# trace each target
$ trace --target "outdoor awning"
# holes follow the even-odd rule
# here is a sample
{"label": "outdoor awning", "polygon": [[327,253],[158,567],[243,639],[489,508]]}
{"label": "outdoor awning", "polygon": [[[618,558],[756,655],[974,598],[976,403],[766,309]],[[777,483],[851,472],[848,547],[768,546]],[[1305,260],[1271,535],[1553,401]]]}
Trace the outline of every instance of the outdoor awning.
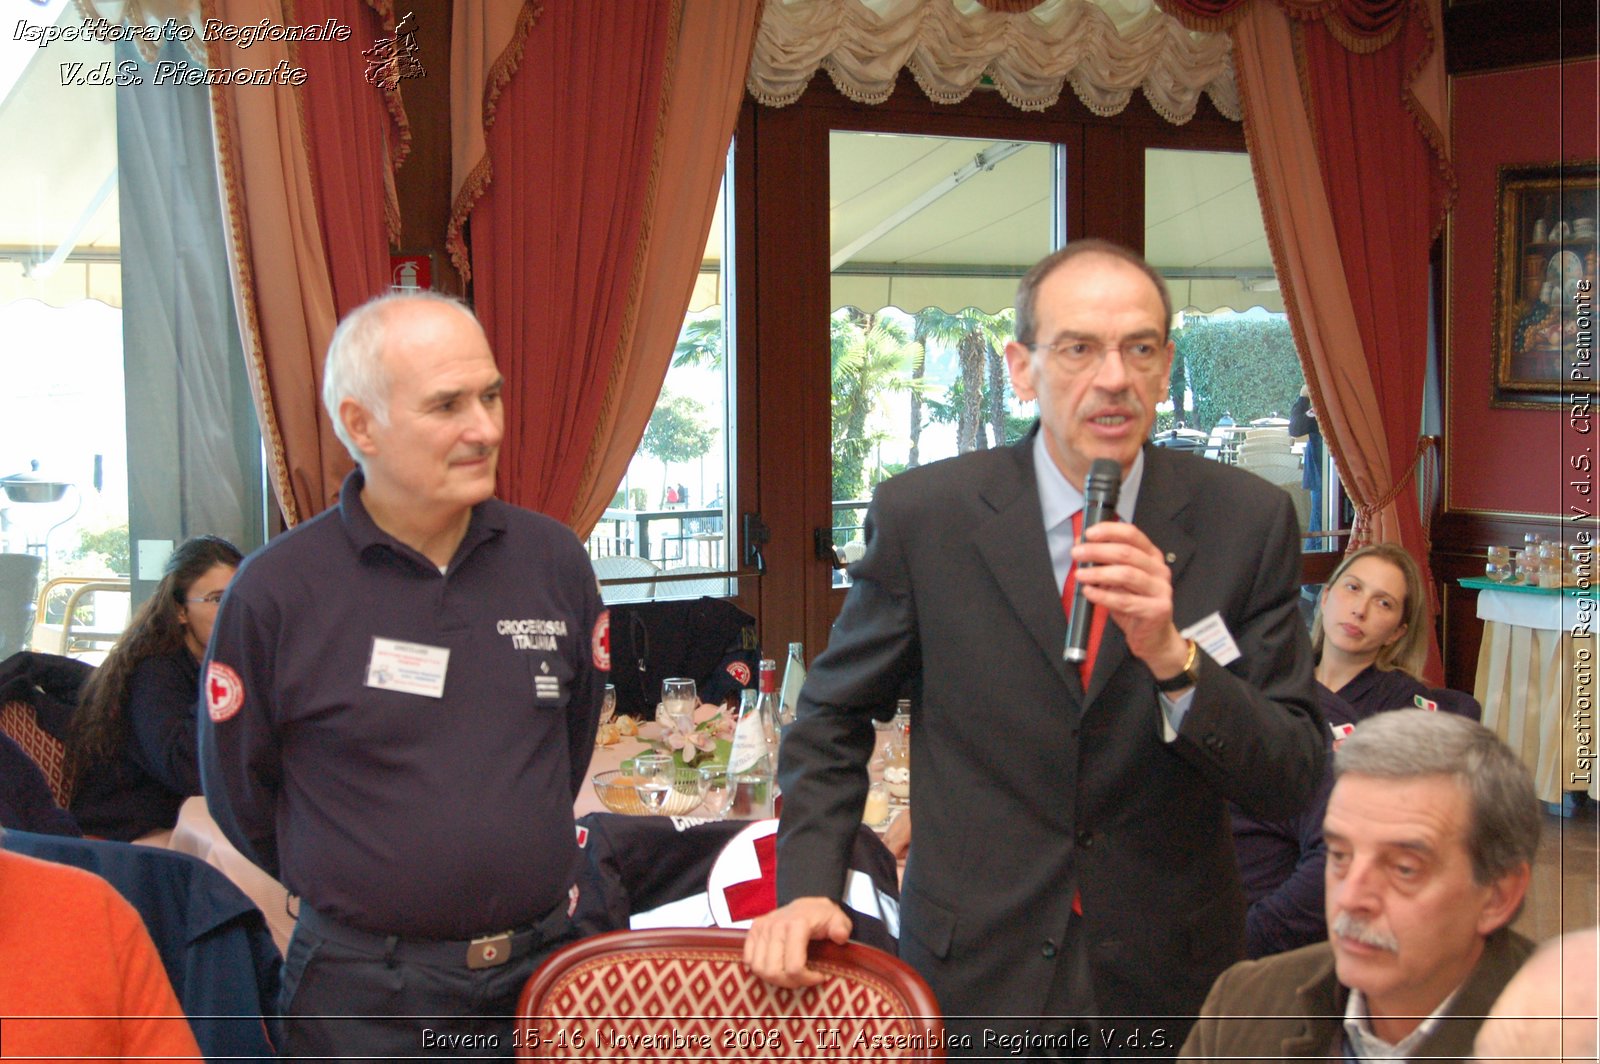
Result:
{"label": "outdoor awning", "polygon": [[[833,201],[830,210],[833,305],[876,309],[891,305],[909,313],[933,305],[953,312],[972,305],[991,314],[1013,306],[1017,279],[1052,247],[1050,201],[1056,150],[1046,144],[837,132],[830,138]],[[1166,275],[1176,308],[1209,312],[1221,309],[1283,311],[1247,157],[1241,153],[1152,150],[1147,154],[1145,256]],[[709,239],[691,310],[702,310],[721,302],[717,276],[723,244],[720,210]],[[1065,168],[1087,163],[1066,157]]]}
{"label": "outdoor awning", "polygon": [[[8,206],[0,218],[0,305],[31,297],[57,307],[87,298],[119,306],[121,302],[120,233],[117,200],[117,145],[114,86],[91,83],[108,74],[113,45],[101,41],[54,40],[42,47],[34,40],[20,39],[9,22],[0,38],[0,142],[14,161],[0,170],[0,201]],[[14,10],[17,24],[53,25],[62,19],[68,0],[53,0],[44,6],[18,5]],[[66,21],[77,24],[76,11],[66,11]]]}

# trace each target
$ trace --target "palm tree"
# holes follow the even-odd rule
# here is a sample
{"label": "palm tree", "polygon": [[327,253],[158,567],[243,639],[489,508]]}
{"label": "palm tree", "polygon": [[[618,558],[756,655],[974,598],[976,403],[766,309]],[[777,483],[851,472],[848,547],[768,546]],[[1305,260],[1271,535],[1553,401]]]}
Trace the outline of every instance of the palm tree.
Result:
{"label": "palm tree", "polygon": [[833,499],[858,499],[866,488],[865,465],[868,456],[884,434],[868,432],[868,417],[884,393],[913,388],[911,376],[922,360],[923,349],[893,320],[848,307],[835,311],[830,320],[832,408]]}
{"label": "palm tree", "polygon": [[988,377],[988,392],[987,397],[988,415],[993,447],[1004,446],[1007,441],[1007,418],[1006,401],[1009,379],[1005,367],[1003,352],[1004,343],[1014,334],[1014,311],[1009,309],[991,317],[991,340],[987,353]]}
{"label": "palm tree", "polygon": [[957,412],[957,437],[958,453],[988,446],[982,429],[985,421],[985,362],[989,363],[990,388],[989,421],[995,430],[995,445],[1004,443],[1004,376],[999,364],[1000,352],[1011,333],[1011,311],[990,315],[971,307],[953,314],[935,306],[918,311],[915,317],[916,335],[925,342],[932,339],[955,347],[961,371],[961,404]]}
{"label": "palm tree", "polygon": [[674,350],[673,367],[692,366],[703,366],[715,370],[722,366],[724,354],[721,316],[718,314],[686,322]]}

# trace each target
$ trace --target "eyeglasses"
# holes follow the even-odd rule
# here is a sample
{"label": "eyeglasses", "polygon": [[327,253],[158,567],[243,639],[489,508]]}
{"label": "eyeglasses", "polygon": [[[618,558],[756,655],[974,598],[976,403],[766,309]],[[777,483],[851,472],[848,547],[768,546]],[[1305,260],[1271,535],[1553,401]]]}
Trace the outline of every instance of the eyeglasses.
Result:
{"label": "eyeglasses", "polygon": [[214,591],[198,598],[185,598],[185,603],[194,605],[203,604],[215,606],[219,605],[224,596],[224,591]]}
{"label": "eyeglasses", "polygon": [[1098,340],[1068,335],[1047,343],[1041,342],[1025,344],[1035,354],[1041,350],[1047,352],[1053,363],[1070,372],[1075,373],[1098,367],[1112,350],[1117,351],[1128,368],[1136,372],[1148,371],[1159,367],[1165,353],[1165,344],[1151,339],[1124,340],[1119,344],[1108,345]]}

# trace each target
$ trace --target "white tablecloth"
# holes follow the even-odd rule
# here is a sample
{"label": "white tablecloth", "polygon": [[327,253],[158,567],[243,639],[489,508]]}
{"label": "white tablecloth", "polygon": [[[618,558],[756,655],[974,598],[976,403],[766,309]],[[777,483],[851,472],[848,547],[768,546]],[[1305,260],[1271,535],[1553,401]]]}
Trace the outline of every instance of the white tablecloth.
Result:
{"label": "white tablecloth", "polygon": [[1484,710],[1484,722],[1521,756],[1532,772],[1540,800],[1559,803],[1565,791],[1585,791],[1600,800],[1600,786],[1595,773],[1595,712],[1596,620],[1595,601],[1574,596],[1483,589],[1479,591],[1477,613],[1485,622],[1474,691]]}

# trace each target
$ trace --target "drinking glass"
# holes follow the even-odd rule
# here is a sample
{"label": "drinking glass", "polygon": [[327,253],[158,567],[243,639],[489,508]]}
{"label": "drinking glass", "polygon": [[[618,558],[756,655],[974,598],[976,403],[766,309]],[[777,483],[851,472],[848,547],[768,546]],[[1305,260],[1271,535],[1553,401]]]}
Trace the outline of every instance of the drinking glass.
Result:
{"label": "drinking glass", "polygon": [[707,812],[716,820],[723,819],[732,801],[733,795],[733,787],[729,777],[727,764],[719,762],[702,764],[698,770],[697,785],[702,804]]}
{"label": "drinking glass", "polygon": [[600,724],[607,724],[613,719],[617,704],[617,695],[615,685],[611,684],[605,684],[603,701],[601,709]]}
{"label": "drinking glass", "polygon": [[694,712],[698,706],[698,696],[695,680],[688,678],[676,677],[663,680],[662,687],[662,704],[667,718],[680,732],[688,732],[694,727]]}
{"label": "drinking glass", "polygon": [[634,760],[633,773],[636,789],[641,803],[649,813],[659,813],[664,807],[674,785],[676,775],[672,758],[666,755],[651,754],[638,756]]}

